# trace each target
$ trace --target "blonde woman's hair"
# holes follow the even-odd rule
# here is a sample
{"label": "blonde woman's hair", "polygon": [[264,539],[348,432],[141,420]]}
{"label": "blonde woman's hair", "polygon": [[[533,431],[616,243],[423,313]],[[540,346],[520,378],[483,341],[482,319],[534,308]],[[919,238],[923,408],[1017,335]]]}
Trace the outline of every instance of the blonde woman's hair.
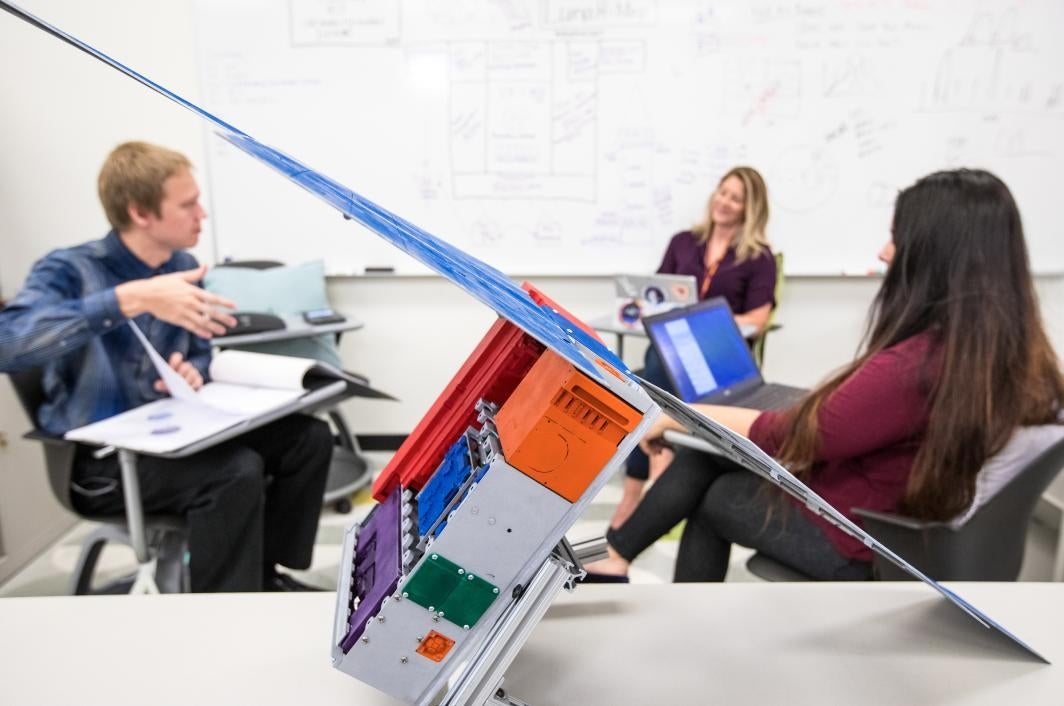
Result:
{"label": "blonde woman's hair", "polygon": [[146,142],[127,142],[116,147],[108,156],[98,176],[98,194],[108,220],[114,228],[121,231],[132,225],[128,209],[131,204],[161,217],[160,209],[164,193],[163,182],[183,170],[191,168],[191,161],[181,153]]}
{"label": "blonde woman's hair", "polygon": [[[735,244],[737,261],[743,261],[757,256],[768,250],[766,231],[769,215],[769,208],[766,185],[758,171],[749,166],[737,166],[728,171],[718,182],[718,187],[729,178],[733,176],[743,182],[745,195],[744,208],[744,216],[739,237]],[[700,244],[708,241],[715,225],[712,219],[712,194],[707,203],[705,219],[691,228]]]}

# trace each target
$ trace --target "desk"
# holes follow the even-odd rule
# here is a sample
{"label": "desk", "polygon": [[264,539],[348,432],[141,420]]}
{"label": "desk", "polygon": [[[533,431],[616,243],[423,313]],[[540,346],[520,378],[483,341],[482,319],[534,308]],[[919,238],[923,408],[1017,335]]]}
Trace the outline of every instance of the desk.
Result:
{"label": "desk", "polygon": [[357,330],[363,327],[363,323],[348,316],[345,322],[328,324],[314,325],[307,323],[300,315],[289,315],[280,317],[285,321],[286,327],[282,329],[239,335],[212,338],[212,345],[222,347],[273,342],[317,335]]}
{"label": "desk", "polygon": [[[123,447],[118,440],[114,444],[117,450],[128,537],[138,563],[138,569],[130,590],[132,594],[158,593],[160,588],[156,580],[158,558],[150,551],[140,490],[137,458],[142,452]],[[346,396],[347,384],[341,379],[317,389],[306,393],[295,400],[259,415],[250,417],[171,451],[143,452],[147,455],[170,459],[180,459],[210,448],[291,414],[310,409],[315,405],[338,401]],[[182,590],[180,573],[165,571],[162,588],[169,591]]]}
{"label": "desk", "polygon": [[[335,428],[340,447],[345,455],[341,456],[335,453],[329,474],[324,499],[326,503],[334,503],[338,512],[345,513],[352,509],[349,496],[371,480],[368,471],[369,465],[340,410],[335,407],[326,411]],[[212,340],[212,345],[221,348],[244,345],[271,343],[326,334],[334,334],[361,329],[364,324],[350,316],[346,316],[346,320],[338,323],[312,325],[305,321],[301,315],[287,315],[282,317],[286,325],[284,329],[249,334],[219,337]],[[360,396],[394,399],[391,395],[369,388],[367,379],[355,373],[349,373],[367,383]],[[341,368],[338,354],[332,362]],[[313,356],[313,352],[307,351],[300,354]]]}
{"label": "desk", "polygon": [[[646,332],[641,322],[635,326],[628,326],[621,324],[613,314],[606,314],[589,319],[586,323],[597,331],[615,334],[617,341],[617,346],[616,350],[617,356],[623,360],[624,336],[632,336],[640,338],[647,338]],[[748,339],[755,335],[757,330],[755,326],[749,323],[739,324],[740,332],[744,338]]]}
{"label": "desk", "polygon": [[[506,690],[535,706],[570,704],[826,704],[997,706],[1004,703],[1059,704],[1064,686],[1064,584],[955,584],[951,586],[1058,664],[1047,666],[1033,662],[1003,644],[920,583],[792,584],[587,585],[558,598],[508,671]],[[240,594],[0,599],[0,681],[4,703],[105,705],[180,704],[237,704],[393,705],[398,702],[333,669],[328,658],[334,595],[326,594]]]}

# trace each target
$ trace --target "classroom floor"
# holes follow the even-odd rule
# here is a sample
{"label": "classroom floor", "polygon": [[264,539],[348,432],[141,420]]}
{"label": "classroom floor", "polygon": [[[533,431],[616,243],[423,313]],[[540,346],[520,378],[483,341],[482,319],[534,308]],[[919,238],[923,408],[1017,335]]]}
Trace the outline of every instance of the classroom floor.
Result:
{"label": "classroom floor", "polygon": [[[82,539],[94,529],[94,523],[80,522],[50,548],[0,587],[0,597],[66,595]],[[363,492],[356,496],[354,509],[349,514],[340,514],[329,508],[323,509],[311,569],[293,573],[306,582],[327,589],[334,589],[345,527],[364,517],[373,505],[369,495]],[[1051,578],[1056,536],[1055,532],[1036,520],[1030,527],[1021,581],[1045,581]],[[571,542],[601,536],[620,494],[619,474],[607,484],[567,535]],[[639,557],[631,568],[632,583],[661,583],[670,582],[678,535],[661,540]],[[132,551],[126,547],[108,547],[101,556],[97,574],[104,581],[126,575],[136,566]],[[761,581],[746,570],[745,563],[752,551],[737,546],[732,556],[727,582]],[[371,462],[376,469],[383,468],[390,454],[370,453]]]}

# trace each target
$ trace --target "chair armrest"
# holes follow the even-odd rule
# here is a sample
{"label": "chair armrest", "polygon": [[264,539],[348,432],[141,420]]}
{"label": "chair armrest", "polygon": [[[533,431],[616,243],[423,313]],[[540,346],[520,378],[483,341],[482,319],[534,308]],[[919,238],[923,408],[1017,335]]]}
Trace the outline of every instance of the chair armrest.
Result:
{"label": "chair armrest", "polygon": [[75,443],[60,437],[52,436],[38,430],[34,429],[23,434],[23,438],[29,440],[36,441],[49,446],[65,446]]}
{"label": "chair armrest", "polygon": [[673,430],[666,430],[663,435],[663,440],[667,443],[674,446],[682,446],[706,453],[717,455],[722,453],[721,449],[706,441],[701,438],[686,432]]}
{"label": "chair armrest", "polygon": [[901,527],[912,530],[921,530],[947,526],[947,523],[922,521],[900,515],[876,511],[860,508],[851,508],[851,512],[860,517],[885,524]]}
{"label": "chair armrest", "polygon": [[362,384],[368,386],[370,383],[369,378],[363,375],[354,372],[350,370],[344,369],[343,372],[348,375],[355,379]]}

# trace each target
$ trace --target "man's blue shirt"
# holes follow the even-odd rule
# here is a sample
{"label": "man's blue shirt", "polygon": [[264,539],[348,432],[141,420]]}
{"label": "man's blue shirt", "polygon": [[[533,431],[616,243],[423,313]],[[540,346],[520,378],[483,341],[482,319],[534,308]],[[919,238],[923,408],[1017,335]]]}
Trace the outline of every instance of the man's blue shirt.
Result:
{"label": "man's blue shirt", "polygon": [[[127,248],[114,230],[103,239],[51,252],[35,264],[22,290],[0,314],[0,372],[11,372],[41,366],[46,401],[38,411],[38,427],[49,434],[60,435],[69,430],[131,409],[163,396],[152,387],[158,377],[143,347],[139,344],[121,312],[115,294],[115,287],[123,282],[197,268],[196,258],[183,251],[175,252],[167,262],[154,269],[139,259]],[[133,319],[164,359],[178,351],[198,368],[206,380],[210,354],[210,342],[146,313]]]}

